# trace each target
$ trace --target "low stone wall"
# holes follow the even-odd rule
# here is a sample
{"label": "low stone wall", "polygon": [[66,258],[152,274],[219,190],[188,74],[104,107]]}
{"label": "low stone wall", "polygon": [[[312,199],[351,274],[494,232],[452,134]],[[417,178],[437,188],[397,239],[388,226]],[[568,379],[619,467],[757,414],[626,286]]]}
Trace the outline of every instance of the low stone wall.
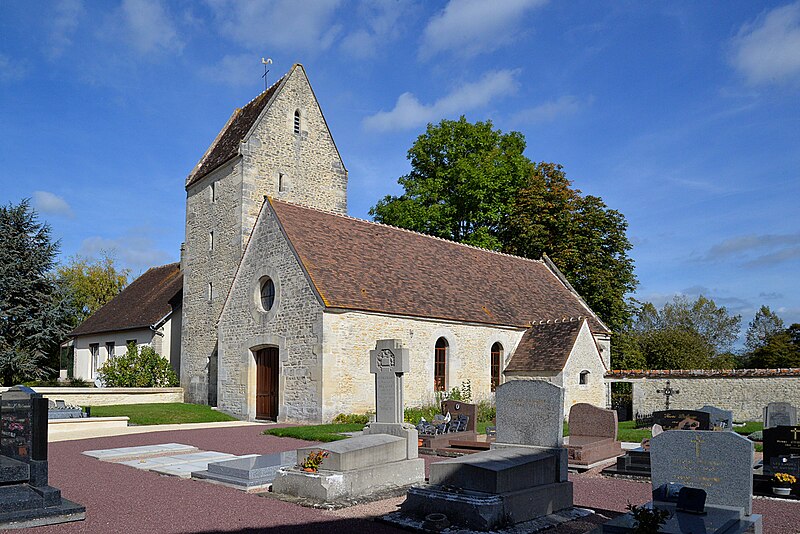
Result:
{"label": "low stone wall", "polygon": [[[52,400],[64,400],[68,405],[87,406],[96,406],[149,403],[178,403],[184,401],[183,388],[178,387],[168,388],[104,388],[82,387],[35,387],[35,391]],[[0,393],[4,392],[10,388],[0,388]]]}
{"label": "low stone wall", "polygon": [[706,404],[733,411],[735,421],[762,421],[762,409],[770,402],[789,402],[800,408],[800,369],[738,369],[734,370],[690,370],[612,371],[605,374],[606,380],[613,382],[629,382],[633,384],[633,412],[648,413],[665,408],[665,397],[663,390],[669,380],[671,389],[680,391],[670,397],[670,408],[681,409],[697,409]]}

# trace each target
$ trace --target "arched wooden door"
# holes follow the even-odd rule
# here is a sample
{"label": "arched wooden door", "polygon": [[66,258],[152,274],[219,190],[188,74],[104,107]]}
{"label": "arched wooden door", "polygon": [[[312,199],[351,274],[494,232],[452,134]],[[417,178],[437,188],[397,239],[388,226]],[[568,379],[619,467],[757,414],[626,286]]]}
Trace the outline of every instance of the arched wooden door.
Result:
{"label": "arched wooden door", "polygon": [[256,390],[256,418],[276,420],[278,413],[278,349],[273,347],[262,349],[257,351],[255,355],[257,379]]}

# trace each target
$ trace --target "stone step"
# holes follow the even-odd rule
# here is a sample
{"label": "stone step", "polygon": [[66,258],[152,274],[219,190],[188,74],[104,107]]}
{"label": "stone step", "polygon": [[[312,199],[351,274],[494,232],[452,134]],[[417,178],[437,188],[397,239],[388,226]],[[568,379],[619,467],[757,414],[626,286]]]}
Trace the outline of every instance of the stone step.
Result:
{"label": "stone step", "polygon": [[43,497],[26,484],[16,484],[7,486],[0,486],[0,502],[2,504],[1,512],[12,512],[42,508],[44,505]]}

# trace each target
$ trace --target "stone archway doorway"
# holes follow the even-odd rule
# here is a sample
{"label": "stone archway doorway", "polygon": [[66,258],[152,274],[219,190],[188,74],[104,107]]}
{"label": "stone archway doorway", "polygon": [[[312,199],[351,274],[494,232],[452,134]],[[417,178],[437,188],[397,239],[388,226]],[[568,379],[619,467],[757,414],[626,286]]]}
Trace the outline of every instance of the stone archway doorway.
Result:
{"label": "stone archway doorway", "polygon": [[276,420],[278,415],[278,385],[279,367],[278,348],[274,347],[262,348],[255,353],[256,367],[256,419],[265,419]]}

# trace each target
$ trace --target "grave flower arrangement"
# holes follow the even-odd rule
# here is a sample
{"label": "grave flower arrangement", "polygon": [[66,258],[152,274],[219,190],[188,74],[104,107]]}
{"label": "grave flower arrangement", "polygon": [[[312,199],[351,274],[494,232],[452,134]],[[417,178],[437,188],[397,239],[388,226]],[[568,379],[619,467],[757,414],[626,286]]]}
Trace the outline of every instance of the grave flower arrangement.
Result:
{"label": "grave flower arrangement", "polygon": [[797,482],[797,478],[791,474],[778,472],[773,477],[774,483],[776,487],[785,488],[789,488]]}
{"label": "grave flower arrangement", "polygon": [[310,452],[306,458],[300,463],[300,467],[307,472],[317,472],[323,460],[329,456],[329,453],[326,451],[319,450]]}

